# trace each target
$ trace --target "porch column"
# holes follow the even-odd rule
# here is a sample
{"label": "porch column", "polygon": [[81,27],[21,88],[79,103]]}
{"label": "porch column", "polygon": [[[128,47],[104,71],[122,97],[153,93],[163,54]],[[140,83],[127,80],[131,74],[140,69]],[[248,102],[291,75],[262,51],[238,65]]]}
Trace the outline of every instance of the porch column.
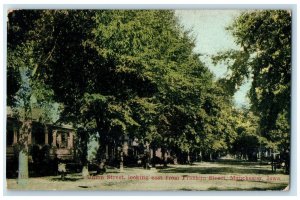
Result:
{"label": "porch column", "polygon": [[53,137],[52,142],[52,146],[56,147],[56,142],[57,138],[56,140],[57,134],[57,130],[53,130],[52,135],[52,139]]}
{"label": "porch column", "polygon": [[55,135],[57,135],[57,143],[59,148],[61,148],[62,144],[62,134],[64,134],[64,132],[58,132],[60,133]]}

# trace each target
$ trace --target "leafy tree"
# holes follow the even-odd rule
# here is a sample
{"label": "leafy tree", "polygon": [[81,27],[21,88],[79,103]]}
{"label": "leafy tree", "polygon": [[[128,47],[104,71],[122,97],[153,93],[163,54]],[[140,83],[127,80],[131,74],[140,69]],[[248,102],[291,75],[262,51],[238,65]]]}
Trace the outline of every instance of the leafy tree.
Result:
{"label": "leafy tree", "polygon": [[257,153],[259,153],[261,145],[263,144],[263,139],[260,134],[259,131],[259,127],[258,118],[251,111],[243,109],[237,109],[234,113],[234,117],[236,118],[234,127],[236,131],[237,136],[232,145],[231,152],[232,153],[236,155],[240,158],[246,159],[252,161],[256,161],[257,159]]}
{"label": "leafy tree", "polygon": [[[226,85],[229,92],[233,94],[246,79],[252,80],[249,96],[251,101],[251,108],[260,120],[260,130],[262,134],[266,139],[275,144],[276,148],[289,148],[290,116],[290,109],[291,69],[291,15],[290,11],[284,10],[266,10],[262,11],[247,11],[240,15],[228,29],[235,36],[236,43],[240,45],[241,49],[224,52],[214,57],[215,62],[226,61],[229,71],[228,76],[219,81]],[[282,138],[276,137],[278,131],[284,133]],[[277,123],[286,124],[282,126]]]}
{"label": "leafy tree", "polygon": [[[17,46],[13,52],[8,51],[8,70],[12,70],[19,73],[15,74],[17,80],[19,80],[19,88],[15,94],[9,102],[11,102],[14,115],[21,123],[18,145],[19,149],[19,173],[18,178],[19,183],[26,183],[26,179],[28,178],[28,155],[29,153],[28,148],[29,136],[31,135],[33,115],[42,123],[53,123],[58,120],[60,111],[60,105],[53,101],[53,91],[44,84],[36,79],[36,75],[33,67],[36,65],[33,54],[32,44],[29,44]],[[38,110],[42,112],[34,112]]]}

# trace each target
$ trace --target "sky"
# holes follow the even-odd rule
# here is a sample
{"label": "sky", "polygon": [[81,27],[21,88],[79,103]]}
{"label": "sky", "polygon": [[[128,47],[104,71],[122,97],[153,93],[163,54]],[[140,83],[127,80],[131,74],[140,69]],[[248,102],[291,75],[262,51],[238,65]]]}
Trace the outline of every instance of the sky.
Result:
{"label": "sky", "polygon": [[[227,50],[232,49],[239,49],[230,33],[226,29],[227,25],[228,27],[237,15],[238,16],[241,10],[178,10],[175,12],[178,17],[180,22],[186,30],[191,30],[191,34],[196,40],[196,46],[194,51],[201,54],[201,60],[205,62],[206,66],[215,74],[216,78],[225,77],[227,70],[226,66],[222,65],[214,66],[211,61],[210,56],[214,55],[218,52]],[[248,82],[241,86],[240,90],[238,90],[234,96],[235,104],[240,107],[249,105],[249,100],[246,95],[252,83]]]}

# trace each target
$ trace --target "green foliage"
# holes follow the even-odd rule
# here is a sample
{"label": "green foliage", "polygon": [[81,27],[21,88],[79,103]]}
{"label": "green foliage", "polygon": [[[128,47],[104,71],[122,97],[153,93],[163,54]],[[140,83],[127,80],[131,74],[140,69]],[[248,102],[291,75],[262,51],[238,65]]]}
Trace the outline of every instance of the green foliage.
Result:
{"label": "green foliage", "polygon": [[260,135],[258,131],[258,125],[259,127],[258,118],[251,111],[243,110],[236,110],[235,113],[236,123],[234,126],[236,130],[236,138],[233,143],[231,151],[235,152],[236,153],[240,153],[245,156],[246,155],[250,154],[250,155],[254,152],[255,154],[258,150],[258,149],[262,143],[263,138]]}
{"label": "green foliage", "polygon": [[[37,70],[41,63],[41,58],[37,49],[37,45],[36,41],[29,40],[25,39],[31,35],[19,28],[23,27],[26,31],[27,28],[21,23],[13,17],[8,30],[8,54],[7,58],[8,84],[8,105],[12,107],[14,116],[21,122],[18,139],[19,147],[19,181],[28,178],[28,138],[30,135],[32,128],[32,121],[37,120],[43,123],[54,123],[58,120],[60,112],[60,105],[53,100],[54,93],[52,89],[44,83],[43,79],[39,78],[41,72]],[[24,12],[20,12],[20,15],[15,18],[18,18],[24,16]],[[16,38],[12,37],[12,32],[16,32]],[[29,14],[28,18],[32,18]]]}
{"label": "green foliage", "polygon": [[[227,77],[219,82],[224,83],[229,92],[232,94],[243,84],[246,79],[251,79],[252,83],[249,95],[251,102],[251,107],[254,112],[260,119],[260,130],[262,134],[267,140],[277,143],[281,147],[285,142],[285,148],[289,148],[285,141],[289,141],[290,124],[290,104],[291,76],[291,15],[290,11],[284,10],[266,10],[264,11],[253,11],[245,12],[235,20],[233,24],[228,28],[236,39],[236,43],[241,46],[241,50],[237,51],[233,51],[223,52],[214,57],[215,62],[226,62],[229,70]],[[278,132],[282,132],[282,138],[276,136]],[[278,125],[279,121],[285,126]]]}
{"label": "green foliage", "polygon": [[[213,82],[213,75],[194,52],[194,40],[179,24],[173,11],[162,10],[48,10],[24,11],[15,11],[9,16],[8,45],[8,104],[16,102],[20,107],[40,109],[42,113],[39,118],[44,122],[54,122],[58,120],[73,124],[78,129],[79,145],[82,162],[86,163],[89,137],[97,134],[100,145],[115,142],[120,144],[120,139],[126,135],[150,142],[155,147],[166,147],[184,152],[198,152],[213,153],[229,151],[251,139],[255,145],[262,138],[257,137],[257,122],[254,116],[244,116],[232,107],[232,96],[238,87],[243,83],[245,78],[253,78],[255,91],[263,91],[252,95],[253,109],[261,115],[261,119],[270,115],[263,106],[267,97],[265,90],[272,91],[278,100],[271,101],[274,105],[285,100],[289,85],[277,84],[274,90],[269,83],[265,85],[265,76],[261,77],[255,74],[262,61],[271,52],[263,49],[271,46],[263,42],[253,44],[259,40],[251,36],[249,31],[243,31],[254,27],[248,24],[263,14],[255,15],[247,12],[237,20],[231,29],[244,50],[232,51],[216,56],[214,61],[227,60],[230,72],[225,79]],[[276,127],[285,130],[272,135],[285,135],[288,129],[285,122],[289,112],[286,106],[277,119]],[[272,60],[277,60],[288,48],[280,50],[275,45]],[[271,65],[288,64],[283,59]],[[288,80],[288,77],[281,77],[280,81]],[[264,28],[254,35],[262,34]],[[21,101],[28,98],[27,104]],[[251,21],[244,22],[243,17]],[[19,100],[15,101],[15,95]],[[282,25],[281,19],[277,18]]]}
{"label": "green foliage", "polygon": [[[25,45],[15,47],[17,49],[10,54],[8,54],[8,71],[12,70],[16,73],[14,75],[16,80],[19,80],[18,84],[19,86],[17,92],[13,95],[9,101],[12,106],[15,115],[20,121],[36,119],[44,123],[54,123],[58,120],[61,107],[58,103],[54,102],[53,99],[54,93],[49,87],[39,80],[37,80],[35,74],[34,69],[37,64],[35,60],[34,49],[33,45],[34,44],[30,43]],[[24,51],[26,53],[19,54]]]}

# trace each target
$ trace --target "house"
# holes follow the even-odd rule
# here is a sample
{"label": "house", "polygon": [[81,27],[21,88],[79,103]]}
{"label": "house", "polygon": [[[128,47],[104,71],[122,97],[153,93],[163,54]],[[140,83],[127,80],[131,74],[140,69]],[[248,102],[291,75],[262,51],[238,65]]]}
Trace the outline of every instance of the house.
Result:
{"label": "house", "polygon": [[[42,123],[33,115],[32,125],[32,129],[28,138],[29,151],[29,164],[37,162],[36,155],[42,156],[47,156],[51,160],[55,159],[68,160],[73,160],[75,155],[74,147],[75,135],[75,129],[70,125],[63,124],[59,125],[51,124],[46,124]],[[12,170],[13,171],[17,169],[18,153],[18,145],[19,135],[21,124],[13,115],[10,107],[7,107],[6,139],[6,159],[7,171]],[[42,152],[47,146],[48,152]],[[48,155],[41,155],[41,151],[42,153]]]}
{"label": "house", "polygon": [[[29,168],[33,169],[33,171],[47,170],[47,165],[53,165],[51,169],[57,168],[57,163],[53,162],[55,159],[64,160],[68,163],[72,163],[76,165],[80,162],[76,156],[78,154],[78,150],[76,147],[76,130],[69,124],[57,124],[41,123],[36,114],[39,110],[34,110],[32,116],[32,128],[28,137],[29,153]],[[114,139],[102,146],[102,156],[104,156],[107,164],[115,166],[119,165],[120,155],[120,151],[122,151],[125,159],[125,165],[136,165],[142,158],[148,151],[150,160],[156,159],[160,160],[163,159],[163,153],[167,159],[169,156],[169,151],[162,152],[161,148],[152,149],[149,145],[145,145],[135,138],[126,137],[122,138]],[[6,142],[6,157],[7,171],[11,171],[12,174],[18,170],[18,145],[21,123],[18,119],[14,117],[11,108],[7,106]],[[120,146],[121,139],[123,141],[122,149]]]}

